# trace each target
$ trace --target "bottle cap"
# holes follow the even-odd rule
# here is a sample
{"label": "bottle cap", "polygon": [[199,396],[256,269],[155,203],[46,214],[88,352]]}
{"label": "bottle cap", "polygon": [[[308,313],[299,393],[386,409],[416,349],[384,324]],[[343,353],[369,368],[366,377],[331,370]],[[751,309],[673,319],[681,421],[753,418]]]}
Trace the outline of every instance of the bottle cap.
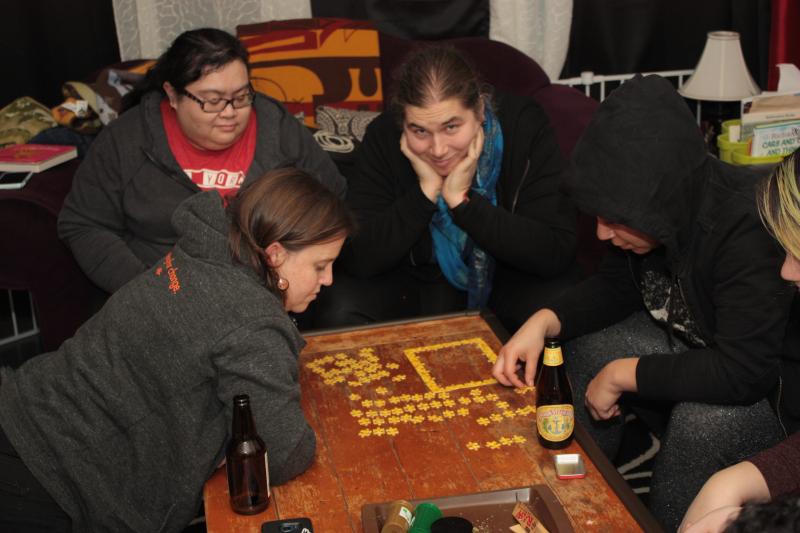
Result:
{"label": "bottle cap", "polygon": [[431,533],[431,525],[437,520],[442,517],[442,512],[434,503],[424,502],[417,505],[415,509],[415,518],[411,528],[409,529],[408,533]]}
{"label": "bottle cap", "polygon": [[444,517],[437,520],[431,525],[431,533],[472,533],[473,529],[472,523],[467,519],[460,517],[451,516],[449,517]]}

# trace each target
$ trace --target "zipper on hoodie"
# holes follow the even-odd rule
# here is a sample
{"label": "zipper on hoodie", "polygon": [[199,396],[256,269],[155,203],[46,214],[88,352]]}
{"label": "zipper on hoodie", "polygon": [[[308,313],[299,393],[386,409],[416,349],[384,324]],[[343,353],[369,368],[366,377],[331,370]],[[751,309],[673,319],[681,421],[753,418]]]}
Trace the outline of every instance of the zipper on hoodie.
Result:
{"label": "zipper on hoodie", "polygon": [[[200,189],[184,174],[177,174],[175,173],[165,165],[159,161],[146,149],[142,148],[142,150],[148,160],[173,180],[184,186],[193,192],[198,192]],[[188,179],[181,179],[182,177]],[[194,185],[194,188],[191,186]]]}
{"label": "zipper on hoodie", "polygon": [[779,375],[778,391],[775,408],[776,413],[778,421],[784,436],[784,438],[788,437],[788,433],[784,424],[781,414],[782,392],[782,387],[783,383],[782,376]]}
{"label": "zipper on hoodie", "polygon": [[530,158],[526,158],[526,165],[521,179],[516,189],[510,208],[510,212],[513,214],[515,213],[516,207],[521,190],[522,186],[526,180],[530,167]]}

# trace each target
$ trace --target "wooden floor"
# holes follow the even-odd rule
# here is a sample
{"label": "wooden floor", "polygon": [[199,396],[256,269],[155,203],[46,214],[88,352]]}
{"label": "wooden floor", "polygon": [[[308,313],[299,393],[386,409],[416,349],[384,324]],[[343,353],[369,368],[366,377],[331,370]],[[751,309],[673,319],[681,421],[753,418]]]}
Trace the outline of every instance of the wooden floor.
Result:
{"label": "wooden floor", "polygon": [[533,390],[514,390],[499,385],[490,377],[491,365],[501,344],[491,327],[477,315],[311,336],[300,360],[304,410],[319,440],[315,464],[299,478],[273,490],[273,505],[263,514],[248,518],[230,513],[224,471],[218,471],[205,488],[208,532],[258,532],[260,524],[269,519],[311,516],[317,532],[362,532],[361,509],[365,504],[402,499],[424,499],[541,484],[548,485],[563,506],[575,531],[643,531],[632,511],[649,532],[658,528],[612,467],[589,445],[589,450],[575,441],[565,452],[583,452],[588,474],[585,479],[559,480],[555,475],[551,452],[540,447],[536,441]]}

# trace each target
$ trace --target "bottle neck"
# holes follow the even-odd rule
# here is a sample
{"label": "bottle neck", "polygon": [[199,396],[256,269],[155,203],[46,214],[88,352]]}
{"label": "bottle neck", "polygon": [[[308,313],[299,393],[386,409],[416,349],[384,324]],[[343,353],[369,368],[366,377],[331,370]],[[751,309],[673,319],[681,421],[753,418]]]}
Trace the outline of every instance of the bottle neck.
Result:
{"label": "bottle neck", "polygon": [[558,366],[563,364],[563,357],[560,345],[553,347],[547,345],[544,349],[542,364],[546,366]]}
{"label": "bottle neck", "polygon": [[243,438],[250,437],[255,435],[255,427],[249,402],[238,401],[234,403],[232,427],[232,438]]}

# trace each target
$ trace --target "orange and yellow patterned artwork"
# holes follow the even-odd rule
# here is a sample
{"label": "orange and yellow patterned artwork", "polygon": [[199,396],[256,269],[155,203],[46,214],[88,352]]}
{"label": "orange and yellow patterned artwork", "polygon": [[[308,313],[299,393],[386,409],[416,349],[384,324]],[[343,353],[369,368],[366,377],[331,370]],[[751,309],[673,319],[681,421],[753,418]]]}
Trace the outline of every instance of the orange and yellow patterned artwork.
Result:
{"label": "orange and yellow patterned artwork", "polygon": [[381,111],[383,106],[378,33],[368,21],[317,18],[285,21],[239,26],[236,33],[250,53],[251,82],[255,90],[281,101],[294,115],[301,115],[308,126],[315,126],[315,109],[321,105],[356,110]]}

